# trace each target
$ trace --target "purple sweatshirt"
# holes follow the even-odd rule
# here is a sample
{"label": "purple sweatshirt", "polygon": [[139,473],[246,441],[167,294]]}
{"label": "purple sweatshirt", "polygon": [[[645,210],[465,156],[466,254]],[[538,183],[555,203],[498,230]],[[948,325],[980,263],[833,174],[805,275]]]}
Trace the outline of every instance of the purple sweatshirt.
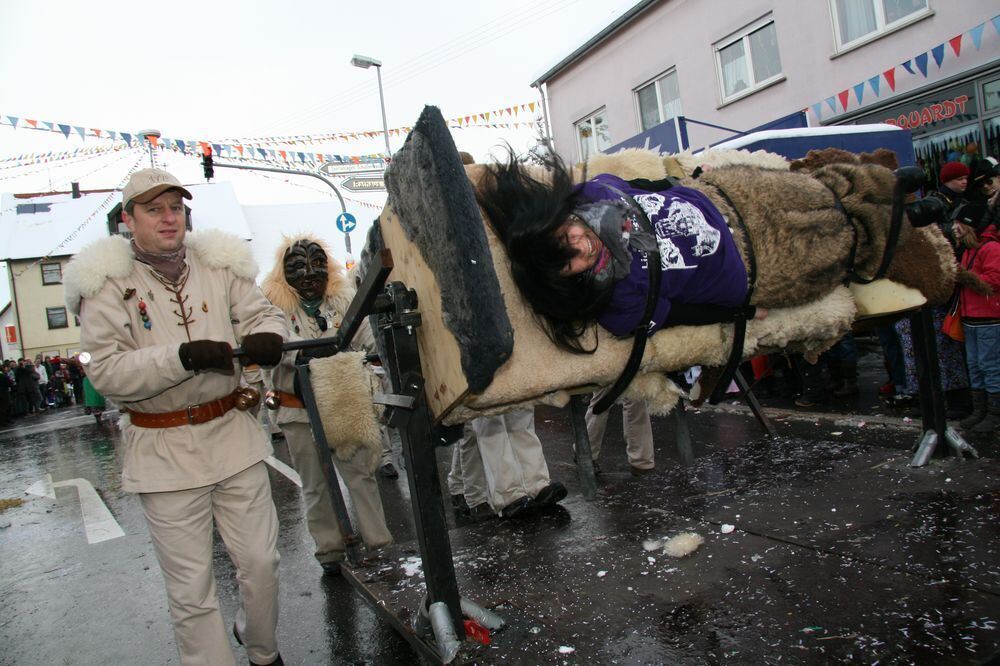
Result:
{"label": "purple sweatshirt", "polygon": [[[633,187],[628,182],[610,174],[602,174],[576,188],[577,201],[591,202],[619,199],[618,194],[608,186],[632,197],[645,212],[653,226],[659,247],[662,269],[660,293],[650,327],[650,333],[662,328],[673,301],[691,305],[702,304],[736,307],[744,303],[748,288],[746,269],[728,227],[720,213],[703,194],[693,189],[678,186],[662,192],[650,192]],[[629,247],[633,257],[629,275],[614,284],[610,302],[598,319],[598,323],[613,334],[623,336],[633,333],[639,324],[644,310],[648,288],[647,253]],[[639,222],[634,220],[632,225],[639,229]]]}

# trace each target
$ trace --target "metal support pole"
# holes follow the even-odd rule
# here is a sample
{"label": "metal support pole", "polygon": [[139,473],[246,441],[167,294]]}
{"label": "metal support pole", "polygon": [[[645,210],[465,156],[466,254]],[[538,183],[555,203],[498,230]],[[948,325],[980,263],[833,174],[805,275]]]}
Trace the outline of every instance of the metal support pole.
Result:
{"label": "metal support pole", "polygon": [[682,465],[689,466],[694,463],[694,457],[688,417],[683,399],[678,401],[673,413],[673,417],[675,426],[675,435],[678,454]]}
{"label": "metal support pole", "polygon": [[382,339],[385,355],[382,361],[389,377],[393,393],[413,399],[412,409],[392,408],[391,423],[399,431],[406,468],[415,528],[427,590],[428,607],[441,601],[445,605],[459,641],[465,638],[464,625],[435,453],[436,436],[426,401],[415,329],[419,324],[419,316],[416,312],[416,294],[400,283],[391,283],[386,289],[392,309],[379,313],[377,333]]}
{"label": "metal support pole", "polygon": [[331,502],[345,546],[346,560],[353,566],[360,564],[359,539],[353,528],[341,491],[329,446],[319,414],[314,392],[310,382],[308,365],[300,365],[296,369],[303,400],[309,419],[322,470],[327,483]]}
{"label": "metal support pole", "polygon": [[376,65],[377,79],[378,83],[381,111],[383,124],[385,143],[387,153],[387,157],[391,157],[391,147],[390,147],[386,113],[385,108],[384,97],[381,76],[381,65]]}
{"label": "metal support pole", "polygon": [[594,471],[591,447],[585,419],[587,405],[582,394],[573,394],[570,399],[570,409],[574,438],[574,448],[578,474],[583,496],[588,501],[596,500],[596,476]]}
{"label": "metal support pole", "polygon": [[342,212],[346,212],[346,205],[344,200],[337,187],[328,179],[320,174],[308,171],[300,170],[286,169],[274,167],[265,167],[244,165],[230,164],[215,162],[214,168],[228,168],[255,171],[261,171],[309,176],[320,179],[330,187],[336,195],[342,207]]}
{"label": "metal support pole", "polygon": [[764,412],[763,409],[747,381],[738,369],[734,374],[734,379],[752,412],[766,432],[768,436],[773,437],[777,436],[777,432],[773,425]]}

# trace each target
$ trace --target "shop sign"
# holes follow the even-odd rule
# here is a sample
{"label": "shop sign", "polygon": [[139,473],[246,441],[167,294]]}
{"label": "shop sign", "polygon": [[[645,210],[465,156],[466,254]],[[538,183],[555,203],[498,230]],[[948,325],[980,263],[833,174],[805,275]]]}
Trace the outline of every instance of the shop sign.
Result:
{"label": "shop sign", "polygon": [[858,124],[871,123],[884,123],[910,130],[914,136],[937,132],[967,124],[978,119],[976,92],[974,83],[965,83],[928,95],[912,99],[899,104],[863,115],[853,121]]}
{"label": "shop sign", "polygon": [[969,100],[968,95],[960,95],[952,99],[946,99],[939,103],[932,103],[899,115],[894,118],[886,118],[884,123],[912,130],[941,121],[949,120],[960,114],[965,114],[966,105]]}

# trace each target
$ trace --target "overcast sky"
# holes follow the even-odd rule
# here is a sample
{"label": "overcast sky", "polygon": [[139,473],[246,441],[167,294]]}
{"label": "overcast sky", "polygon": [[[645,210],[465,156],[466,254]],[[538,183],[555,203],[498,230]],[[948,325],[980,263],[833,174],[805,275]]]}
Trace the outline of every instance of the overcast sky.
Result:
{"label": "overcast sky", "polygon": [[[529,83],[634,4],[635,0],[515,0],[508,2],[364,2],[247,0],[232,2],[178,0],[170,3],[100,0],[57,2],[41,0],[3,0],[0,9],[0,114],[14,116],[122,131],[157,128],[167,137],[220,139],[381,129],[376,73],[349,65],[353,53],[381,59],[388,127],[411,126],[425,104],[439,105],[446,119],[539,100]],[[57,168],[0,169],[0,190],[15,192],[66,186],[70,179],[82,180],[85,188],[113,187],[134,160],[120,155]],[[109,145],[97,139],[18,129],[0,123],[0,159],[21,153]],[[521,152],[533,144],[535,132],[469,129],[456,132],[456,142],[482,161],[492,147],[507,139]],[[237,191],[244,203],[280,203],[283,195],[294,201],[325,196],[322,184],[283,188],[255,177]],[[335,142],[303,149],[349,155],[383,151],[380,138],[361,142]],[[200,173],[193,157],[167,164],[185,172]],[[391,137],[395,150],[403,139]]]}

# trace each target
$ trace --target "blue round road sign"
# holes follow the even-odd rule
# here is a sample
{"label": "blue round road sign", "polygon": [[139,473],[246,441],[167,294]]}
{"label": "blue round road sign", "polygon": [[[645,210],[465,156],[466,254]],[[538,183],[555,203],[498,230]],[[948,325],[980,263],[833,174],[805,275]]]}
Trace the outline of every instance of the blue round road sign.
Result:
{"label": "blue round road sign", "polygon": [[355,216],[345,212],[338,215],[336,219],[336,225],[339,231],[346,233],[353,231],[356,228],[357,224]]}

